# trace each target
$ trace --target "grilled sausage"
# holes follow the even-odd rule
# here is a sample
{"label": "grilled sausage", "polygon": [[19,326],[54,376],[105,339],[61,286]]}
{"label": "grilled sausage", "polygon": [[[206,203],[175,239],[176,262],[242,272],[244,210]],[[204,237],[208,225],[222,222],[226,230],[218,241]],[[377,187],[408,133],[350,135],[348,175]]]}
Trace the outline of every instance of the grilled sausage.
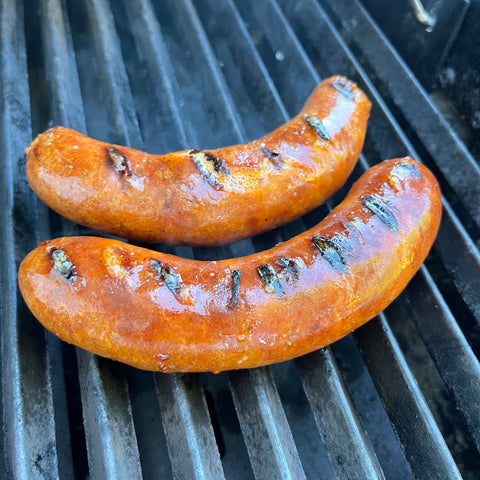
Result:
{"label": "grilled sausage", "polygon": [[441,201],[438,183],[427,168],[409,158],[384,161],[371,169],[359,179],[343,202],[316,226],[293,238],[268,250],[240,258],[217,261],[200,261],[180,258],[127,244],[116,240],[87,237],[60,238],[45,242],[27,256],[20,267],[19,282],[22,294],[34,315],[51,331],[62,339],[92,352],[144,369],[156,371],[218,371],[259,366],[294,358],[334,342],[360,326],[380,312],[397,297],[424,260],[436,236],[441,216]]}
{"label": "grilled sausage", "polygon": [[124,238],[145,242],[202,246],[229,243],[259,234],[299,217],[318,206],[342,186],[351,172],[362,149],[370,107],[370,101],[355,84],[345,78],[336,76],[323,81],[316,89],[297,116],[273,132],[251,143],[212,150],[193,149],[164,155],[152,155],[125,147],[96,141],[72,130],[57,126],[38,136],[27,149],[27,178],[32,188],[45,203],[60,214],[82,225]]}

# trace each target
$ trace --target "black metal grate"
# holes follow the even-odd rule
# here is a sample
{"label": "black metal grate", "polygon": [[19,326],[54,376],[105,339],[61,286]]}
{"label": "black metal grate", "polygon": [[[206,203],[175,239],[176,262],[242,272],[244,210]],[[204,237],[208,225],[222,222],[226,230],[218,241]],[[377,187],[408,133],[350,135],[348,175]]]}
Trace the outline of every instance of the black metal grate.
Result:
{"label": "black metal grate", "polygon": [[[1,260],[1,377],[4,459],[0,460],[0,478],[127,478],[229,479],[374,478],[402,479],[477,478],[480,467],[480,252],[480,167],[362,6],[354,0],[201,0],[163,1],[137,0],[1,0],[0,126],[2,255]],[[221,146],[260,137],[296,113],[320,78],[336,73],[344,74],[356,80],[374,102],[364,153],[348,184],[326,206],[279,230],[222,248],[168,248],[180,256],[204,258],[239,256],[264,249],[316,223],[366,168],[386,158],[411,154],[426,163],[437,175],[444,193],[444,216],[439,236],[428,260],[402,295],[384,313],[337,344],[299,359],[272,367],[213,375],[164,375],[139,371],[94,356],[63,343],[45,331],[29,313],[16,289],[16,270],[21,259],[44,238],[91,232],[59,217],[34,198],[25,180],[23,151],[35,135],[57,123],[74,128],[99,139],[160,153],[184,148]]]}

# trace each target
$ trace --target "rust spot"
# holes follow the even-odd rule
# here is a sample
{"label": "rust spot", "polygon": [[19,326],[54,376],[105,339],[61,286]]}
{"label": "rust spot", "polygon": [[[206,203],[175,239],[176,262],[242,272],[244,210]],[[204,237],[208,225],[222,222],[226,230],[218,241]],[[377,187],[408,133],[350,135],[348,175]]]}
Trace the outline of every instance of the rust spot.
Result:
{"label": "rust spot", "polygon": [[331,139],[330,135],[323,124],[322,121],[315,116],[307,114],[303,116],[303,118],[315,131],[320,138],[324,140],[328,141]]}
{"label": "rust spot", "polygon": [[229,172],[223,160],[216,156],[206,151],[198,149],[194,149],[189,152],[195,165],[199,171],[204,177],[207,182],[215,189],[221,189],[225,187],[220,181],[223,176],[229,175]]}

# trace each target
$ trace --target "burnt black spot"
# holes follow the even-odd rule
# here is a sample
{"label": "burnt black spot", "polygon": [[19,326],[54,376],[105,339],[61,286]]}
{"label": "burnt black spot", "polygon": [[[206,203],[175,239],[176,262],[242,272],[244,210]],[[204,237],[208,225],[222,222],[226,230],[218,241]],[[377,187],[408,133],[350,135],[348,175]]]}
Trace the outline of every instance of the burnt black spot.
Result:
{"label": "burnt black spot", "polygon": [[65,252],[61,249],[51,249],[49,253],[53,262],[53,268],[65,278],[66,280],[71,281],[75,280],[76,276],[76,272],[73,263],[69,259]]}
{"label": "burnt black spot", "polygon": [[299,276],[299,268],[297,264],[293,259],[283,257],[276,260],[276,263],[279,265],[292,276],[295,281],[298,280]]}
{"label": "burnt black spot", "polygon": [[229,175],[229,171],[222,159],[206,151],[198,149],[194,149],[189,152],[196,167],[210,185],[216,189],[221,189],[225,186],[219,181],[224,175]]}
{"label": "burnt black spot", "polygon": [[110,145],[107,149],[107,154],[109,162],[113,167],[116,171],[127,176],[132,176],[132,171],[130,163],[127,157],[120,150]]}
{"label": "burnt black spot", "polygon": [[334,268],[341,273],[344,273],[346,270],[346,263],[341,246],[336,242],[334,238],[329,238],[321,236],[314,236],[312,239],[314,246],[318,249],[320,253],[330,264]]}
{"label": "burnt black spot", "polygon": [[155,271],[172,293],[176,294],[179,292],[181,277],[169,267],[164,265],[160,262],[156,260],[151,260],[150,263],[152,267]]}
{"label": "burnt black spot", "polygon": [[419,179],[422,177],[418,168],[415,164],[411,164],[404,161],[402,161],[398,166],[403,169],[407,173],[415,178]]}
{"label": "burnt black spot", "polygon": [[281,293],[283,290],[278,277],[272,265],[268,264],[263,264],[258,267],[257,270],[260,277],[266,286],[267,290],[271,293],[275,292],[276,293]]}
{"label": "burnt black spot", "polygon": [[398,232],[398,225],[396,220],[392,213],[384,202],[381,198],[377,196],[367,195],[362,195],[360,198],[364,206],[374,213],[382,222],[395,232]]}
{"label": "burnt black spot", "polygon": [[350,100],[354,99],[355,95],[349,82],[345,80],[337,79],[337,80],[329,84],[345,97]]}
{"label": "burnt black spot", "polygon": [[283,167],[283,159],[281,155],[279,153],[271,151],[265,147],[262,147],[262,150],[269,159],[274,166],[275,168],[280,169]]}
{"label": "burnt black spot", "polygon": [[304,115],[303,118],[316,132],[319,137],[324,140],[328,141],[331,139],[330,135],[323,124],[321,120],[316,117],[312,115]]}
{"label": "burnt black spot", "polygon": [[239,286],[241,278],[241,271],[239,270],[233,270],[231,274],[232,282],[232,295],[230,300],[230,304],[232,307],[236,307],[238,303],[239,293]]}

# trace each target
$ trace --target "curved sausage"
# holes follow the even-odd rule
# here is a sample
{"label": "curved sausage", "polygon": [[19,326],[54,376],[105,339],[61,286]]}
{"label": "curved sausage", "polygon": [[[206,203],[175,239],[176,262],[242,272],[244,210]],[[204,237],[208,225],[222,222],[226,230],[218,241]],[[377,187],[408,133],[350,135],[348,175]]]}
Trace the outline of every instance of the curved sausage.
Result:
{"label": "curved sausage", "polygon": [[441,216],[441,199],[438,184],[427,168],[409,158],[386,161],[372,168],[359,179],[343,202],[315,227],[271,249],[244,257],[218,261],[200,261],[180,258],[114,240],[91,237],[60,238],[43,243],[26,257],[19,270],[20,289],[33,314],[51,331],[64,340],[97,354],[144,369],[168,372],[179,371],[219,371],[260,366],[297,357],[334,342],[360,326],[380,312],[396,298],[423,262],[436,236]]}
{"label": "curved sausage", "polygon": [[45,203],[60,214],[82,225],[120,237],[143,242],[198,246],[226,244],[259,234],[295,219],[312,210],[342,187],[362,150],[370,107],[370,101],[355,84],[345,78],[336,76],[323,81],[316,89],[297,116],[271,133],[251,143],[212,150],[193,149],[164,155],[152,155],[122,146],[100,142],[63,127],[55,127],[38,136],[27,149],[27,178],[32,188]]}

